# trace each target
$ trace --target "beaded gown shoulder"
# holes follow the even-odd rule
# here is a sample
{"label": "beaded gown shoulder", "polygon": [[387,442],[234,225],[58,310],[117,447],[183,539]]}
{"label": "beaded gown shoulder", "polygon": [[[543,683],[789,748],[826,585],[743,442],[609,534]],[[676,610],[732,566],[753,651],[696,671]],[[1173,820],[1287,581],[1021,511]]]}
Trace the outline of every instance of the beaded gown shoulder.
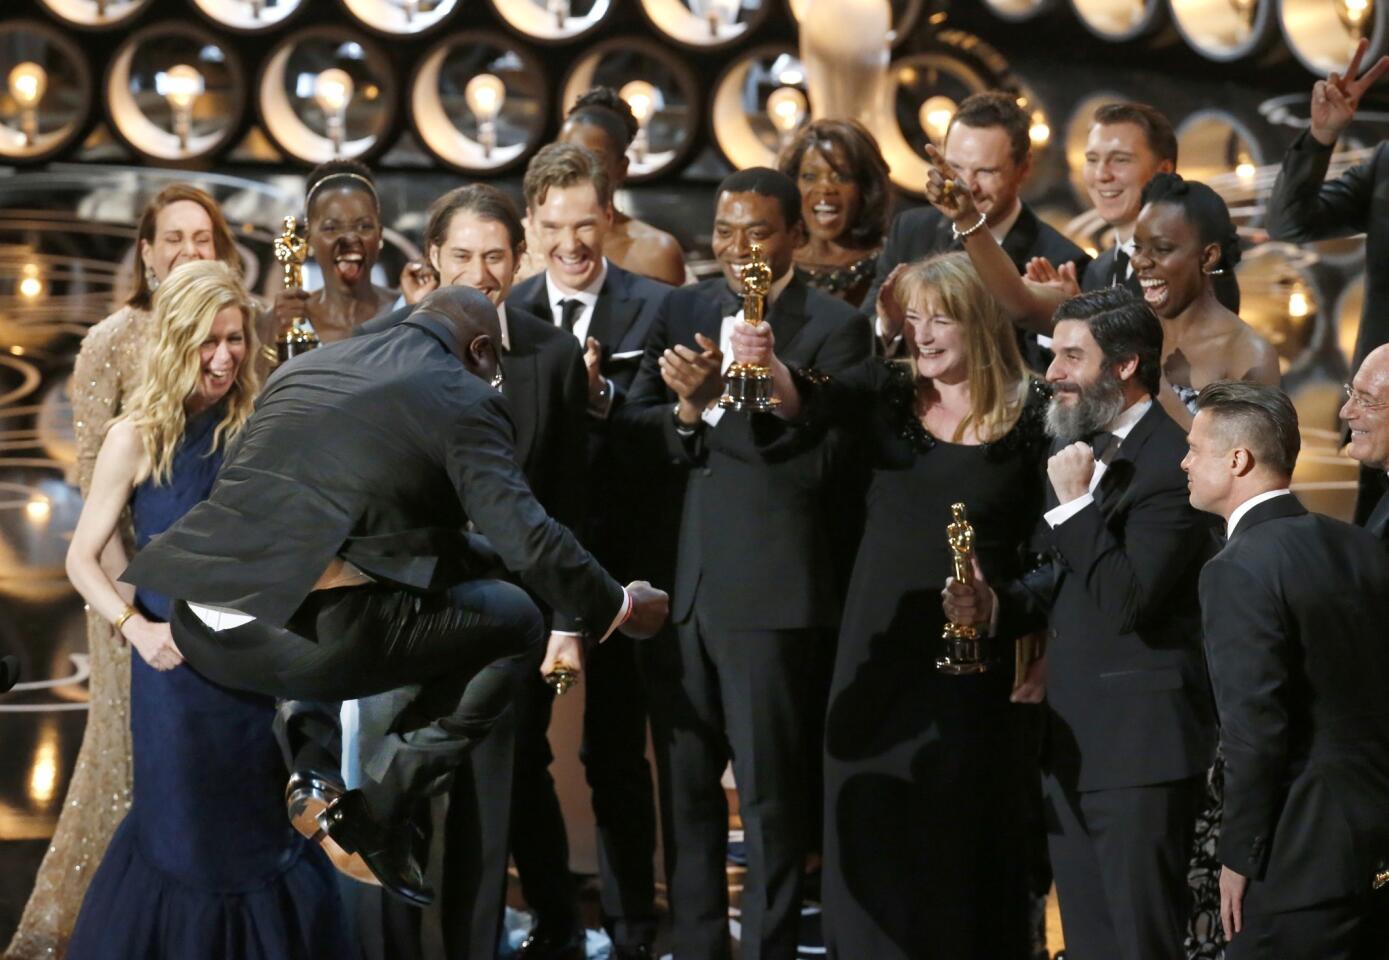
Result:
{"label": "beaded gown shoulder", "polygon": [[[127,813],[131,799],[131,747],[129,714],[130,646],[117,639],[109,623],[89,610],[87,617],[89,708],[85,732],[59,820],[18,927],[4,955],[7,960],[62,957],[91,876],[99,864],[112,835]],[[90,329],[81,346],[70,383],[76,457],[67,477],[86,497],[107,423],[118,414],[140,379],[153,339],[150,313],[125,306]],[[132,538],[128,513],[121,520],[122,535],[129,551]]]}

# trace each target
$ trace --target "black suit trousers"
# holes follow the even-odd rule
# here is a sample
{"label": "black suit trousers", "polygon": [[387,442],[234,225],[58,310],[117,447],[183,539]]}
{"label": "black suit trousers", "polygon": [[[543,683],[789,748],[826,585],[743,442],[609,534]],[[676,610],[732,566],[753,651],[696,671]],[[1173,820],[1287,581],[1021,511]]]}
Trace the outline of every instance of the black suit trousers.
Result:
{"label": "black suit trousers", "polygon": [[1068,960],[1169,960],[1185,956],[1183,944],[1189,910],[1188,863],[1196,816],[1204,796],[1202,777],[1148,786],[1078,792],[1063,786],[1054,776],[1044,776],[1048,847],[1059,900]]}
{"label": "black suit trousers", "polygon": [[646,653],[664,822],[674,826],[665,848],[676,957],[682,960],[726,960],[730,956],[726,866],[729,809],[720,778],[732,759],[748,861],[741,900],[741,956],[746,960],[795,960],[804,859],[810,840],[808,806],[816,801],[808,774],[808,717],[813,707],[816,644],[823,642],[820,630],[728,630],[707,622],[697,596],[690,619],[676,627],[675,636],[649,641]]}
{"label": "black suit trousers", "polygon": [[312,592],[283,629],[258,620],[215,633],[182,602],[175,603],[171,626],[177,645],[194,668],[216,682],[281,698],[326,701],[354,699],[405,687],[419,687],[396,716],[389,732],[363,760],[363,792],[376,815],[395,820],[409,816],[416,800],[443,791],[469,748],[485,736],[511,701],[520,678],[539,662],[544,626],[533,601],[519,588],[499,581],[470,581],[439,593],[421,595],[371,586]]}
{"label": "black suit trousers", "polygon": [[1340,899],[1302,909],[1277,911],[1264,907],[1265,884],[1255,881],[1248,888],[1243,904],[1243,927],[1226,946],[1225,960],[1389,960],[1389,887],[1374,892],[1368,889],[1360,897]]}

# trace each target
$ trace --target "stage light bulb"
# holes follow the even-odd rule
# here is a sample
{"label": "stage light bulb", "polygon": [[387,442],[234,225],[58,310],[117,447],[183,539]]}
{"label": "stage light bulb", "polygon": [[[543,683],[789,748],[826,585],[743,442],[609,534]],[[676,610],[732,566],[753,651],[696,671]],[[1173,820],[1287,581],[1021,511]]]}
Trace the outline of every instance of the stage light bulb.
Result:
{"label": "stage light bulb", "polygon": [[46,91],[48,79],[47,73],[43,67],[31,61],[25,61],[16,65],[8,74],[8,88],[11,95],[21,108],[30,109],[36,106]]}
{"label": "stage light bulb", "polygon": [[1364,34],[1366,25],[1372,17],[1373,9],[1373,0],[1335,0],[1336,11],[1340,20],[1354,39],[1359,40]]}
{"label": "stage light bulb", "polygon": [[658,91],[649,81],[635,80],[624,85],[619,92],[619,97],[629,105],[640,128],[644,128],[659,107],[660,96]]}
{"label": "stage light bulb", "polygon": [[1251,161],[1245,160],[1237,163],[1234,171],[1238,179],[1246,183],[1254,180],[1257,175],[1257,167]]}
{"label": "stage light bulb", "polygon": [[1299,285],[1294,286],[1289,295],[1287,308],[1289,317],[1296,319],[1306,318],[1310,312],[1310,306],[1307,294]]}
{"label": "stage light bulb", "polygon": [[918,118],[922,128],[933,142],[938,144],[943,142],[957,107],[956,103],[949,97],[938,95],[929,98],[921,105]]}
{"label": "stage light bulb", "polygon": [[570,0],[546,0],[545,6],[547,11],[554,19],[556,29],[564,30],[571,15],[571,7]]}
{"label": "stage light bulb", "polygon": [[465,86],[465,101],[480,123],[494,120],[499,115],[506,98],[506,90],[504,82],[494,74],[485,73],[474,76]]}
{"label": "stage light bulb", "polygon": [[27,300],[34,300],[41,296],[44,290],[44,286],[38,265],[34,263],[26,263],[21,270],[21,278],[17,287],[18,295]]}
{"label": "stage light bulb", "polygon": [[795,87],[783,86],[773,91],[768,98],[766,108],[767,113],[773,125],[781,136],[785,137],[800,126],[808,111],[808,102],[804,93]]}
{"label": "stage light bulb", "polygon": [[716,37],[720,28],[727,28],[732,26],[736,21],[741,5],[740,0],[689,0],[690,6],[693,13],[708,23],[711,37]]}
{"label": "stage light bulb", "polygon": [[172,67],[156,78],[156,91],[166,98],[173,110],[180,111],[190,111],[198,96],[204,92],[205,86],[204,78],[196,68],[186,64],[180,64]]}
{"label": "stage light bulb", "polygon": [[354,84],[350,74],[339,68],[330,68],[319,73],[315,79],[313,89],[313,98],[316,104],[329,115],[339,115],[345,111],[353,96]]}
{"label": "stage light bulb", "polygon": [[1050,142],[1051,130],[1042,111],[1038,110],[1032,113],[1029,134],[1030,141],[1034,147],[1043,148]]}

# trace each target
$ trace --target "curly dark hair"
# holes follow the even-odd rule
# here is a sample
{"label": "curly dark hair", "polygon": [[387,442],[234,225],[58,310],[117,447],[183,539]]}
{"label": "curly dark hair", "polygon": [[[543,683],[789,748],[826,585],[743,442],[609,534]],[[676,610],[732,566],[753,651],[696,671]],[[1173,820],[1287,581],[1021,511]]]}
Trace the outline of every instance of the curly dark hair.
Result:
{"label": "curly dark hair", "polygon": [[1209,186],[1198,181],[1187,180],[1177,174],[1159,172],[1152,177],[1142,192],[1141,201],[1144,205],[1151,203],[1171,204],[1182,208],[1187,219],[1195,226],[1202,246],[1213,243],[1220,245],[1221,255],[1220,268],[1231,272],[1242,258],[1239,237],[1225,201]]}
{"label": "curly dark hair", "polygon": [[601,128],[610,138],[619,151],[625,151],[635,137],[639,129],[639,124],[629,104],[611,87],[598,85],[578,97],[566,116],[567,121],[590,124]]}
{"label": "curly dark hair", "polygon": [[778,169],[796,182],[806,153],[813,148],[842,176],[850,178],[860,188],[862,205],[857,221],[849,228],[845,237],[846,245],[861,249],[873,249],[880,245],[887,228],[891,193],[888,168],[874,136],[859,121],[823,119],[810,123],[782,150],[778,160]]}

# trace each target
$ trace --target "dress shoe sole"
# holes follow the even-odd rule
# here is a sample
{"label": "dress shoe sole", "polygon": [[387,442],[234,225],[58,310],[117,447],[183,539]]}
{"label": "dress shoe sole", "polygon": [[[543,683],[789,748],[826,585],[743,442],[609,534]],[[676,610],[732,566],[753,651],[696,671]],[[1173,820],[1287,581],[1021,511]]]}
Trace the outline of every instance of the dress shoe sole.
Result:
{"label": "dress shoe sole", "polygon": [[335,869],[357,882],[380,886],[380,881],[372,872],[360,855],[348,853],[330,836],[322,822],[322,814],[332,802],[342,795],[342,791],[334,784],[300,774],[294,774],[286,788],[286,806],[291,824],[301,835],[321,848]]}

